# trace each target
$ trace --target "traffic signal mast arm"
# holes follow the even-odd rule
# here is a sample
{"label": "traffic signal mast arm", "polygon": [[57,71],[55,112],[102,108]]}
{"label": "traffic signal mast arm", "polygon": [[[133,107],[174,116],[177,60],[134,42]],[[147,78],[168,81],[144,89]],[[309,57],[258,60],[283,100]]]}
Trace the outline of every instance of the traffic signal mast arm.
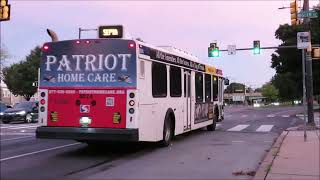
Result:
{"label": "traffic signal mast arm", "polygon": [[[297,48],[297,46],[295,45],[292,45],[288,46],[278,46],[264,47],[260,47],[260,49],[284,49],[293,48]],[[255,48],[237,48],[236,50],[238,51],[239,50],[252,50]],[[312,47],[320,47],[320,44],[313,44]],[[221,49],[223,50],[219,50],[222,51],[229,51],[226,49]]]}

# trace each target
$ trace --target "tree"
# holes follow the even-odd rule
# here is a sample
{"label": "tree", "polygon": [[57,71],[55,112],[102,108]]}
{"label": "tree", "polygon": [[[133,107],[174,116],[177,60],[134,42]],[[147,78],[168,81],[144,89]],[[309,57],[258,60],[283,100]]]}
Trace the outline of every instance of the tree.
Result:
{"label": "tree", "polygon": [[267,98],[267,100],[272,102],[277,100],[278,98],[279,91],[276,89],[274,85],[269,82],[262,86],[261,91],[262,91],[262,95]]}
{"label": "tree", "polygon": [[228,85],[224,92],[227,93],[233,93],[240,92],[244,92],[244,89],[245,85],[240,83],[230,83],[232,84]]}
{"label": "tree", "polygon": [[34,87],[33,84],[38,78],[38,71],[40,62],[41,54],[41,50],[38,46],[36,48],[32,50],[30,54],[26,56],[26,60],[19,63],[14,64],[8,67],[4,68],[3,72],[4,76],[4,81],[7,85],[8,89],[15,95],[19,95],[24,97],[26,100],[30,100],[30,99],[36,92],[38,87]]}
{"label": "tree", "polygon": [[256,93],[261,93],[262,92],[262,88],[257,88],[253,91]]}
{"label": "tree", "polygon": [[[271,67],[276,70],[276,75],[272,78],[272,83],[279,91],[279,95],[281,99],[286,100],[291,100],[302,97],[302,61],[301,50],[290,48],[292,49],[277,49],[273,55],[272,53],[272,62]],[[279,46],[296,45],[297,43],[297,32],[306,31],[305,27],[303,25],[291,26],[286,24],[279,26],[275,33],[276,38],[282,41],[282,44]],[[312,44],[320,44],[320,17],[311,19],[310,25],[311,29],[311,34]],[[313,61],[313,80],[314,94],[320,94],[320,61]],[[320,14],[319,10],[316,11]]]}
{"label": "tree", "polygon": [[4,44],[1,44],[0,49],[0,80],[3,80],[3,75],[2,70],[6,64],[6,61],[9,56],[7,49],[4,49],[6,48],[2,45]]}

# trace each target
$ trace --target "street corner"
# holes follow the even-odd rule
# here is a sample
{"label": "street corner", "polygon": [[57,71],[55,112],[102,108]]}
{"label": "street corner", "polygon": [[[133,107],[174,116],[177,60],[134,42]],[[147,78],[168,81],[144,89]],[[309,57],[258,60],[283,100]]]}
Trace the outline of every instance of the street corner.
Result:
{"label": "street corner", "polygon": [[270,149],[267,154],[261,162],[260,165],[253,178],[253,180],[258,180],[265,179],[272,168],[273,162],[280,150],[281,145],[288,133],[288,131],[283,131],[279,137],[277,139]]}

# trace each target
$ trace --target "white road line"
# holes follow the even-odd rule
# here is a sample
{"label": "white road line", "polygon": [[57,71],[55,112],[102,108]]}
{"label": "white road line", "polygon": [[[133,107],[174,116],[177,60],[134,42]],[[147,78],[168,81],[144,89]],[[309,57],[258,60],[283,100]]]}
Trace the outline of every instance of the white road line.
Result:
{"label": "white road line", "polygon": [[31,124],[27,124],[25,123],[23,124],[3,124],[0,128],[6,128],[11,127],[9,128],[14,127],[28,126],[32,125],[30,126],[36,125],[40,125],[37,123]]}
{"label": "white road line", "polygon": [[50,148],[37,151],[23,154],[10,157],[6,158],[0,159],[0,162],[8,160],[17,158],[31,155],[40,153],[53,150],[59,149],[72,146],[77,145],[82,143],[77,142],[79,143],[74,143],[61,146]]}
{"label": "white road line", "polygon": [[7,139],[0,140],[0,142],[6,141],[15,140],[27,138],[33,137],[35,136],[27,136],[23,137],[20,137]]}
{"label": "white road line", "polygon": [[272,129],[274,125],[262,125],[255,131],[260,132],[268,132]]}
{"label": "white road line", "polygon": [[248,115],[241,115],[241,117],[248,117]]}
{"label": "white road line", "polygon": [[15,132],[13,133],[10,132],[6,133],[0,133],[1,136],[6,135],[33,135],[36,133],[34,132],[26,132],[20,133],[22,132],[18,133],[20,132]]}
{"label": "white road line", "polygon": [[263,141],[266,143],[270,143],[274,141],[272,141]]}
{"label": "white road line", "polygon": [[282,115],[281,117],[287,118],[291,116],[288,115]]}
{"label": "white road line", "polygon": [[246,141],[240,141],[242,140],[238,141],[232,141],[232,143],[242,143]]}
{"label": "white road line", "polygon": [[240,131],[248,127],[250,125],[243,124],[245,125],[238,125],[234,127],[227,130],[228,131]]}
{"label": "white road line", "polygon": [[223,124],[216,124],[216,129],[221,129],[221,125]]}
{"label": "white road line", "polygon": [[276,116],[272,114],[271,114],[266,116],[270,118],[272,118]]}
{"label": "white road line", "polygon": [[18,126],[6,126],[0,127],[2,129],[6,129],[4,128],[9,129],[14,129],[18,128],[19,130],[19,128],[30,127],[36,127],[40,125],[20,125]]}
{"label": "white road line", "polygon": [[22,129],[35,128],[39,127],[38,126],[39,125],[34,126],[25,126],[21,127],[7,128],[11,130]]}

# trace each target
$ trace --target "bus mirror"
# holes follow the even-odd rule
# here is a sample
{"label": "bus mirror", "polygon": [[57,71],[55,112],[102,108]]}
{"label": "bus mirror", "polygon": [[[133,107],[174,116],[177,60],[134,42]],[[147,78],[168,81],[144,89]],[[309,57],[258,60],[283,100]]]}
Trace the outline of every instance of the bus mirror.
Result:
{"label": "bus mirror", "polygon": [[224,85],[229,85],[229,79],[225,79],[224,81]]}

